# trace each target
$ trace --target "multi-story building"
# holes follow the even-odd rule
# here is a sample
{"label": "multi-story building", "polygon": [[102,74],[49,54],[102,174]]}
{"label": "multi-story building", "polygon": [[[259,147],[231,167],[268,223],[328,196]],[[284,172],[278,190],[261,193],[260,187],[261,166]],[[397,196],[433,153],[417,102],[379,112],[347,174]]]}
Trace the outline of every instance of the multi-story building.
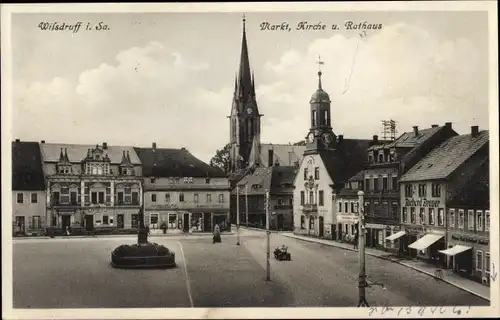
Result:
{"label": "multi-story building", "polygon": [[[365,217],[367,233],[366,238],[366,245],[370,247],[380,247],[391,248],[395,246],[394,241],[386,241],[387,237],[399,232],[400,224],[399,218],[400,206],[400,197],[398,185],[398,177],[400,177],[434,148],[448,138],[457,134],[452,128],[452,123],[447,123],[443,126],[434,125],[430,128],[420,130],[417,126],[413,126],[413,131],[405,132],[393,141],[385,141],[379,142],[375,135],[373,145],[367,149],[366,154],[367,162],[362,172],[358,173],[364,175],[364,193]],[[341,204],[355,200],[351,197],[339,197],[338,202],[339,209]]]}
{"label": "multi-story building", "polygon": [[175,229],[185,231],[201,231],[210,232],[217,223],[222,230],[230,230],[229,216],[230,190],[228,179],[222,171],[207,164],[193,156],[186,148],[178,149],[157,148],[156,143],[152,143],[152,148],[134,148],[142,164],[144,180],[144,195],[145,223],[152,229],[159,229],[165,223],[170,230]]}
{"label": "multi-story building", "polygon": [[12,143],[12,195],[13,233],[14,236],[21,235],[38,235],[43,233],[46,225],[46,219],[45,215],[46,209],[46,188],[43,170],[40,150],[38,142],[27,142],[16,140]]}
{"label": "multi-story building", "polygon": [[362,169],[364,164],[364,153],[373,141],[369,140],[344,139],[342,135],[337,136],[333,132],[331,125],[330,97],[322,88],[321,77],[322,73],[318,72],[319,79],[318,88],[311,98],[310,103],[311,120],[309,132],[306,138],[306,148],[304,152],[299,171],[294,182],[294,232],[298,234],[305,234],[322,238],[336,239],[342,231],[342,226],[337,224],[336,217],[336,203],[335,198],[350,177],[354,175]]}
{"label": "multi-story building", "polygon": [[489,138],[488,131],[479,131],[477,126],[473,126],[470,134],[454,136],[445,141],[438,146],[414,166],[400,179],[401,201],[402,206],[401,219],[404,234],[401,241],[403,250],[407,255],[424,259],[442,266],[445,264],[445,256],[439,251],[446,249],[446,218],[447,202],[454,198],[464,187],[468,187],[468,182],[475,172],[489,159]]}
{"label": "multi-story building", "polygon": [[265,204],[266,190],[269,191],[269,210],[270,228],[274,230],[293,230],[293,184],[297,170],[297,166],[279,166],[276,162],[276,165],[268,167],[251,169],[248,174],[244,176],[232,190],[231,195],[231,220],[233,224],[237,222],[237,200],[239,200],[240,224],[264,228],[266,225],[266,211]]}
{"label": "multi-story building", "polygon": [[130,228],[138,225],[138,211],[142,204],[142,193],[141,164],[132,147],[118,146],[110,146],[105,142],[100,145],[58,144],[41,142],[40,146],[44,170],[47,181],[47,226],[64,230],[68,227],[92,230],[96,227],[103,228]]}
{"label": "multi-story building", "polygon": [[356,226],[359,221],[358,198],[357,193],[363,190],[364,176],[362,170],[358,174],[350,178],[344,188],[340,191],[336,197],[336,203],[337,207],[336,210],[337,232],[335,240],[347,241],[350,239],[354,239],[357,233]]}
{"label": "multi-story building", "polygon": [[448,249],[440,251],[448,257],[448,267],[457,273],[487,285],[489,285],[490,277],[490,210],[489,187],[489,160],[481,162],[481,166],[473,176],[456,196],[447,202],[447,245]]}

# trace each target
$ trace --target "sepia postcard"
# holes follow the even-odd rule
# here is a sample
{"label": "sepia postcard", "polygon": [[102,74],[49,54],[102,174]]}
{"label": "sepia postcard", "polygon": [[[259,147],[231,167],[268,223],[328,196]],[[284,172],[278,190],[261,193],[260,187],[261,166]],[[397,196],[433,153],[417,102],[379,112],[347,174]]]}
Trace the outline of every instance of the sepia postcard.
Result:
{"label": "sepia postcard", "polygon": [[47,4],[1,5],[2,91],[2,317],[8,319],[226,319],[333,318],[456,318],[499,317],[499,311],[498,94],[498,18],[494,1],[269,3]]}

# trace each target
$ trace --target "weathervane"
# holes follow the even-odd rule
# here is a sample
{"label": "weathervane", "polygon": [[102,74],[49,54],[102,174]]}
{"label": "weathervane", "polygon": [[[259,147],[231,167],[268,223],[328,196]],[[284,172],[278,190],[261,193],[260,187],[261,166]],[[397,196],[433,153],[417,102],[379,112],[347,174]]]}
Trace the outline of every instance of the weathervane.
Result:
{"label": "weathervane", "polygon": [[321,72],[321,65],[324,65],[324,61],[321,61],[320,55],[318,55],[318,58],[316,63],[318,64],[318,71]]}

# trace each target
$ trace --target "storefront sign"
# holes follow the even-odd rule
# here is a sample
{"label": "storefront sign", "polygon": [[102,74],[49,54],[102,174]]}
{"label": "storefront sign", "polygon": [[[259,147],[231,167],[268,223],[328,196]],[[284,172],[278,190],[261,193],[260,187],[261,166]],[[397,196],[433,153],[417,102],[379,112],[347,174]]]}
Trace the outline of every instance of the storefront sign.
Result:
{"label": "storefront sign", "polygon": [[466,242],[482,244],[487,245],[489,244],[489,239],[480,239],[472,236],[464,235],[459,235],[453,234],[452,237],[453,240],[465,241]]}
{"label": "storefront sign", "polygon": [[438,207],[440,203],[440,200],[434,200],[420,199],[414,200],[416,199],[406,199],[405,207],[429,207],[431,208]]}

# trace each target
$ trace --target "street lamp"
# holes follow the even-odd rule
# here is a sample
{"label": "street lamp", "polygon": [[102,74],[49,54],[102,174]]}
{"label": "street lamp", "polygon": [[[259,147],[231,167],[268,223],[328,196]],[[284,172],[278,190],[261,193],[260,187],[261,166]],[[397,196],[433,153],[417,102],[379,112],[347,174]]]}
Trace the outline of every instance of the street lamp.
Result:
{"label": "street lamp", "polygon": [[358,307],[369,307],[368,303],[366,300],[366,293],[365,289],[367,285],[366,278],[365,253],[365,229],[364,206],[363,198],[364,196],[364,192],[359,190],[358,195],[359,221],[358,237],[359,257],[359,266],[358,289]]}
{"label": "street lamp", "polygon": [[269,199],[269,191],[270,190],[266,189],[265,202],[266,223],[266,241],[267,245],[266,246],[266,281],[270,281],[270,233],[269,224],[270,226],[269,208],[270,204]]}
{"label": "street lamp", "polygon": [[239,247],[240,243],[239,229],[240,221],[239,204],[239,193],[240,185],[237,185],[236,188],[236,194],[237,200],[236,198],[237,214],[237,244]]}

